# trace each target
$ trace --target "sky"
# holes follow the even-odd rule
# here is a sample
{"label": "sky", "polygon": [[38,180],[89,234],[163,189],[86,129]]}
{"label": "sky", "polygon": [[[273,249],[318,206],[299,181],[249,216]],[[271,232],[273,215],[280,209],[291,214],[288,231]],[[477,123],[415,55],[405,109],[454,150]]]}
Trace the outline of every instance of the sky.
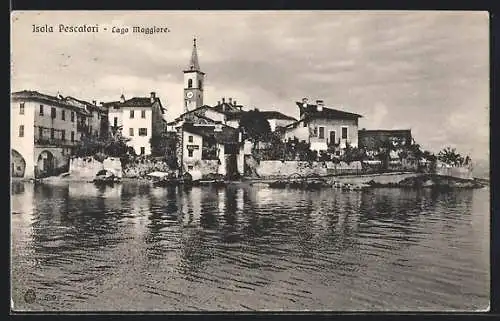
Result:
{"label": "sky", "polygon": [[[116,101],[123,93],[127,99],[134,96],[147,96],[154,90],[168,110],[166,117],[170,121],[183,111],[183,71],[187,66],[191,55],[192,39],[196,36],[201,69],[206,73],[204,103],[213,106],[223,97],[235,99],[247,109],[274,110],[299,118],[296,103],[306,96],[312,102],[318,99],[324,100],[325,106],[361,114],[359,127],[369,129],[411,129],[414,138],[424,149],[436,152],[449,145],[477,160],[487,160],[489,156],[489,18],[487,12],[418,11],[264,11],[141,11],[35,12],[13,12],[11,19],[11,90],[37,90],[45,94],[71,96],[90,101]],[[168,27],[171,32],[151,35],[129,33],[121,35],[109,31],[113,27]],[[77,25],[99,25],[100,33],[58,33],[58,24]],[[32,33],[32,25],[54,25],[54,33]]]}

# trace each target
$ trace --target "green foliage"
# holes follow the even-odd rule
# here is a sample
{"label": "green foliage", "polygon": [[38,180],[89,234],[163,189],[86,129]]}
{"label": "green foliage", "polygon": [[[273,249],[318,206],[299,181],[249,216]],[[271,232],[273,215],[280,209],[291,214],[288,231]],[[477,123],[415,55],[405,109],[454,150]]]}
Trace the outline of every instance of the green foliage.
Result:
{"label": "green foliage", "polygon": [[463,157],[462,155],[457,152],[455,148],[447,147],[446,147],[438,153],[437,158],[440,161],[446,164],[454,166],[461,166],[470,164],[471,160],[469,156]]}
{"label": "green foliage", "polygon": [[95,156],[99,158],[106,158],[103,156],[116,157],[125,157],[128,153],[128,147],[126,143],[130,140],[128,139],[118,134],[119,135],[114,136],[102,137],[98,138],[93,136],[87,135],[82,136],[81,139],[73,149],[73,155],[78,157]]}
{"label": "green foliage", "polygon": [[267,142],[271,140],[271,129],[269,123],[262,113],[259,112],[258,109],[255,109],[244,113],[240,120],[240,128],[244,130],[245,135],[244,139],[248,139],[254,142],[260,141]]}
{"label": "green foliage", "polygon": [[346,144],[346,148],[345,146],[344,152],[341,157],[340,160],[345,162],[348,164],[355,161],[362,161],[366,159],[367,157],[365,150],[354,147],[347,143]]}

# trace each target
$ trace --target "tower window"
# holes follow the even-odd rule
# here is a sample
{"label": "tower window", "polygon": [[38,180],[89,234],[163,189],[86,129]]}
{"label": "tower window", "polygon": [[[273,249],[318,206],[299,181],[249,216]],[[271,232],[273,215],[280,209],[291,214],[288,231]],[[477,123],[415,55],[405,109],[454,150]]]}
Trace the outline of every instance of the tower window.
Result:
{"label": "tower window", "polygon": [[188,88],[192,88],[193,83],[192,79],[188,79]]}
{"label": "tower window", "polygon": [[200,79],[198,82],[198,87],[201,91],[202,87],[202,82]]}

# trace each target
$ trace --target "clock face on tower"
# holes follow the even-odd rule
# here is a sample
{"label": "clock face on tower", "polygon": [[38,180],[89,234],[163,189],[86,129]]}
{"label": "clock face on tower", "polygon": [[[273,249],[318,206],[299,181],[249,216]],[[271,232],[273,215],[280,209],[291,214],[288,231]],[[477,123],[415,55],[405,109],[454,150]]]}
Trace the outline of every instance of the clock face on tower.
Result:
{"label": "clock face on tower", "polygon": [[189,91],[186,93],[186,97],[190,99],[191,98],[193,97],[193,92]]}

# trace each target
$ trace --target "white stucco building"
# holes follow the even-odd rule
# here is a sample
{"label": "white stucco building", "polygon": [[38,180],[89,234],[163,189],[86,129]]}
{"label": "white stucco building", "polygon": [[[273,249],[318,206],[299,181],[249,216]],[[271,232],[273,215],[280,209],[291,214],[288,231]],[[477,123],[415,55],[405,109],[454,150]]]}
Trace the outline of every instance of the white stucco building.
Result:
{"label": "white stucco building", "polygon": [[132,147],[137,155],[151,155],[151,147],[150,140],[154,135],[158,135],[162,133],[164,129],[164,123],[163,116],[166,112],[155,92],[151,92],[149,97],[134,97],[128,100],[122,95],[120,101],[102,103],[108,110],[108,117],[110,129],[112,133],[116,130],[120,130],[123,136],[131,140],[126,144]]}
{"label": "white stucco building", "polygon": [[66,102],[62,96],[52,96],[33,91],[24,90],[12,93],[11,100],[11,176],[16,177],[31,178],[50,175],[59,169],[67,166],[72,147],[80,140],[83,128],[79,125],[88,117],[88,113],[83,109]]}

